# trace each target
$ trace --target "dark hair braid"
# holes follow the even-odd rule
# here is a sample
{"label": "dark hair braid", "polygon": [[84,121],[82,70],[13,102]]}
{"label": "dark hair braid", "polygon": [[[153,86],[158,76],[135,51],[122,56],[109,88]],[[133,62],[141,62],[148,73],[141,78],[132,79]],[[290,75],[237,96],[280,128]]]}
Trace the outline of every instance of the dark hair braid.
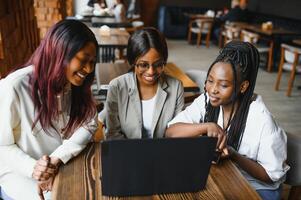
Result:
{"label": "dark hair braid", "polygon": [[[207,78],[213,66],[218,62],[222,62],[229,63],[232,67],[234,78],[234,92],[231,98],[233,104],[230,115],[230,121],[227,125],[225,129],[226,131],[230,127],[228,134],[228,145],[232,146],[234,149],[238,150],[239,148],[244,131],[248,114],[250,103],[251,103],[256,81],[258,71],[259,63],[259,54],[257,49],[251,44],[247,42],[231,41],[220,51],[220,53],[209,69],[207,74]],[[206,111],[204,119],[204,122],[217,122],[220,109],[220,107],[213,107],[209,100],[207,103],[207,97],[205,94],[205,103]],[[246,91],[242,94],[239,90],[239,85],[245,80],[249,81],[249,85]],[[234,102],[238,102],[238,106],[236,111],[234,114]],[[207,93],[206,89],[204,93]]]}

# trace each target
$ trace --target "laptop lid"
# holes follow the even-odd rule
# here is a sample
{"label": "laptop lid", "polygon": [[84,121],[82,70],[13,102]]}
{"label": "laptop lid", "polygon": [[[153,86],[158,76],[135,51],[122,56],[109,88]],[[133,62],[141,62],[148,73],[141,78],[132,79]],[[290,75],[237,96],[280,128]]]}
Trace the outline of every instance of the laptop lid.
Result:
{"label": "laptop lid", "polygon": [[102,194],[106,196],[137,196],[170,193],[195,192],[204,189],[206,183],[216,146],[217,138],[203,136],[195,138],[172,138],[150,139],[130,139],[103,141],[101,145],[102,185]]}

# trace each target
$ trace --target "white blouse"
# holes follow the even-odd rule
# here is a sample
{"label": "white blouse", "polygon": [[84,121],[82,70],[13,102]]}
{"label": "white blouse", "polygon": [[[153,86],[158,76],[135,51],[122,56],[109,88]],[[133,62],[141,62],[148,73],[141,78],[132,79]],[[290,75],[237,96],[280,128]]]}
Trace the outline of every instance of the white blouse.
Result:
{"label": "white blouse", "polygon": [[[285,175],[289,168],[285,161],[287,157],[287,138],[283,129],[278,126],[262,100],[261,96],[257,95],[256,100],[252,102],[250,106],[245,129],[238,153],[251,159],[262,165],[273,182],[273,184],[268,184],[254,178],[241,169],[241,172],[255,189],[277,189],[281,183],[285,180]],[[205,97],[204,94],[195,99],[193,103],[175,117],[168,125],[169,126],[177,122],[192,123],[199,123],[204,120],[205,110]],[[223,127],[223,113],[221,107],[217,124],[221,127]]]}
{"label": "white blouse", "polygon": [[151,132],[152,128],[152,124],[154,111],[157,94],[156,92],[156,95],[150,99],[148,100],[141,100],[142,104],[142,110],[143,128],[143,133],[144,137],[151,138],[153,138],[153,136]]}
{"label": "white blouse", "polygon": [[[37,160],[41,158],[44,154],[59,158],[64,163],[81,152],[89,141],[97,128],[97,115],[95,112],[95,118],[83,126],[77,129],[69,139],[65,139],[60,135],[56,133],[54,129],[50,129],[51,135],[46,134],[39,123],[32,129],[31,127],[34,121],[34,106],[31,94],[31,85],[28,84],[34,67],[30,66],[16,71],[0,81],[0,148],[0,186],[1,184],[1,176],[7,173],[17,173],[31,178],[34,166]],[[69,89],[62,94],[58,99],[59,103],[62,107],[62,112],[58,120],[54,124],[57,129],[61,130],[60,128],[65,127],[68,121],[71,102],[71,90]]]}

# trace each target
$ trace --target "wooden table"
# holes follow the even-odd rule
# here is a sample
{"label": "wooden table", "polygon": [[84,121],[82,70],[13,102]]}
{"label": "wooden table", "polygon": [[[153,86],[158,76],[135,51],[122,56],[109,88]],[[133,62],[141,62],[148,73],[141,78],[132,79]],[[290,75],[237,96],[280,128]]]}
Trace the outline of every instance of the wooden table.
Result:
{"label": "wooden table", "polygon": [[228,199],[246,199],[250,200],[261,199],[253,189],[235,166],[230,160],[225,160],[218,165],[212,165],[205,190],[193,193],[169,194],[158,195],[139,197],[124,198],[108,197],[102,196],[101,187],[101,174],[100,143],[91,143],[79,156],[69,162],[68,164],[61,166],[60,170],[55,179],[52,192],[52,199],[55,200],[67,199],[78,200],[92,199],[96,200],[105,199],[153,199],[157,200],[162,199],[162,200],[183,199],[215,199],[219,200]]}
{"label": "wooden table", "polygon": [[272,62],[270,66],[274,66],[274,68],[278,67],[280,59],[280,46],[282,42],[283,38],[287,36],[300,35],[301,33],[294,31],[288,30],[284,28],[278,27],[274,27],[271,29],[262,29],[262,25],[260,24],[251,24],[243,22],[231,22],[230,25],[236,27],[250,31],[259,34],[262,38],[267,40],[269,41],[269,45],[272,50],[272,57],[269,59],[273,59],[269,62]]}
{"label": "wooden table", "polygon": [[297,45],[301,46],[301,39],[296,39],[292,41],[294,42],[293,43],[297,44]]}
{"label": "wooden table", "polygon": [[[97,82],[98,85],[108,85],[111,80],[119,76],[128,72],[131,67],[126,63],[98,63],[96,66],[96,70],[95,70]],[[193,81],[177,66],[173,63],[167,63],[164,69],[165,73],[180,80],[183,84],[185,93],[186,92],[198,92],[199,88],[197,84]],[[104,94],[103,91],[100,93]]]}
{"label": "wooden table", "polygon": [[99,45],[101,46],[110,45],[123,46],[127,46],[129,37],[130,36],[128,32],[124,29],[116,28],[110,28],[110,33],[111,34],[107,35],[102,34],[102,32],[100,28],[96,28],[90,27],[90,28],[95,35],[96,38]]}
{"label": "wooden table", "polygon": [[93,17],[91,18],[92,26],[95,27],[100,27],[104,25],[106,25],[113,28],[124,27],[132,27],[132,24],[129,22],[120,22],[115,19],[117,18],[103,18]]}
{"label": "wooden table", "polygon": [[115,61],[115,49],[119,49],[119,58],[123,58],[123,51],[127,46],[129,37],[130,37],[129,33],[126,30],[117,28],[110,28],[110,34],[108,35],[104,35],[100,28],[90,28],[95,35],[96,38],[100,49],[101,57],[101,62],[108,62]]}
{"label": "wooden table", "polygon": [[116,18],[114,17],[116,16],[107,14],[103,15],[96,15],[90,14],[92,15],[82,15],[81,14],[82,18],[79,18],[75,16],[67,16],[66,19],[73,19],[78,20],[82,22],[88,22],[92,24],[91,21],[92,17],[99,18]]}
{"label": "wooden table", "polygon": [[214,17],[203,14],[199,14],[189,13],[184,13],[184,17],[185,16],[189,17],[190,20],[203,19],[214,19]]}
{"label": "wooden table", "polygon": [[298,35],[299,33],[282,28],[278,27],[274,27],[271,29],[262,29],[261,24],[251,24],[243,22],[231,22],[228,24],[235,27],[239,27],[240,29],[244,29],[263,35],[268,36],[285,35]]}

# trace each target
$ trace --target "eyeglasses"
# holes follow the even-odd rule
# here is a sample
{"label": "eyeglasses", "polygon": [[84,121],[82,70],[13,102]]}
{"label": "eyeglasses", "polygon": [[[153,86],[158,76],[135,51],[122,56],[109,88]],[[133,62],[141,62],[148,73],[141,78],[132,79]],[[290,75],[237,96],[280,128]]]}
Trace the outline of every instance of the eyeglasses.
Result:
{"label": "eyeglasses", "polygon": [[151,64],[146,62],[141,62],[133,65],[139,68],[141,70],[145,71],[149,69],[150,67],[151,66],[152,66],[154,70],[162,70],[164,68],[165,64],[165,62],[163,61],[158,61],[156,62]]}

